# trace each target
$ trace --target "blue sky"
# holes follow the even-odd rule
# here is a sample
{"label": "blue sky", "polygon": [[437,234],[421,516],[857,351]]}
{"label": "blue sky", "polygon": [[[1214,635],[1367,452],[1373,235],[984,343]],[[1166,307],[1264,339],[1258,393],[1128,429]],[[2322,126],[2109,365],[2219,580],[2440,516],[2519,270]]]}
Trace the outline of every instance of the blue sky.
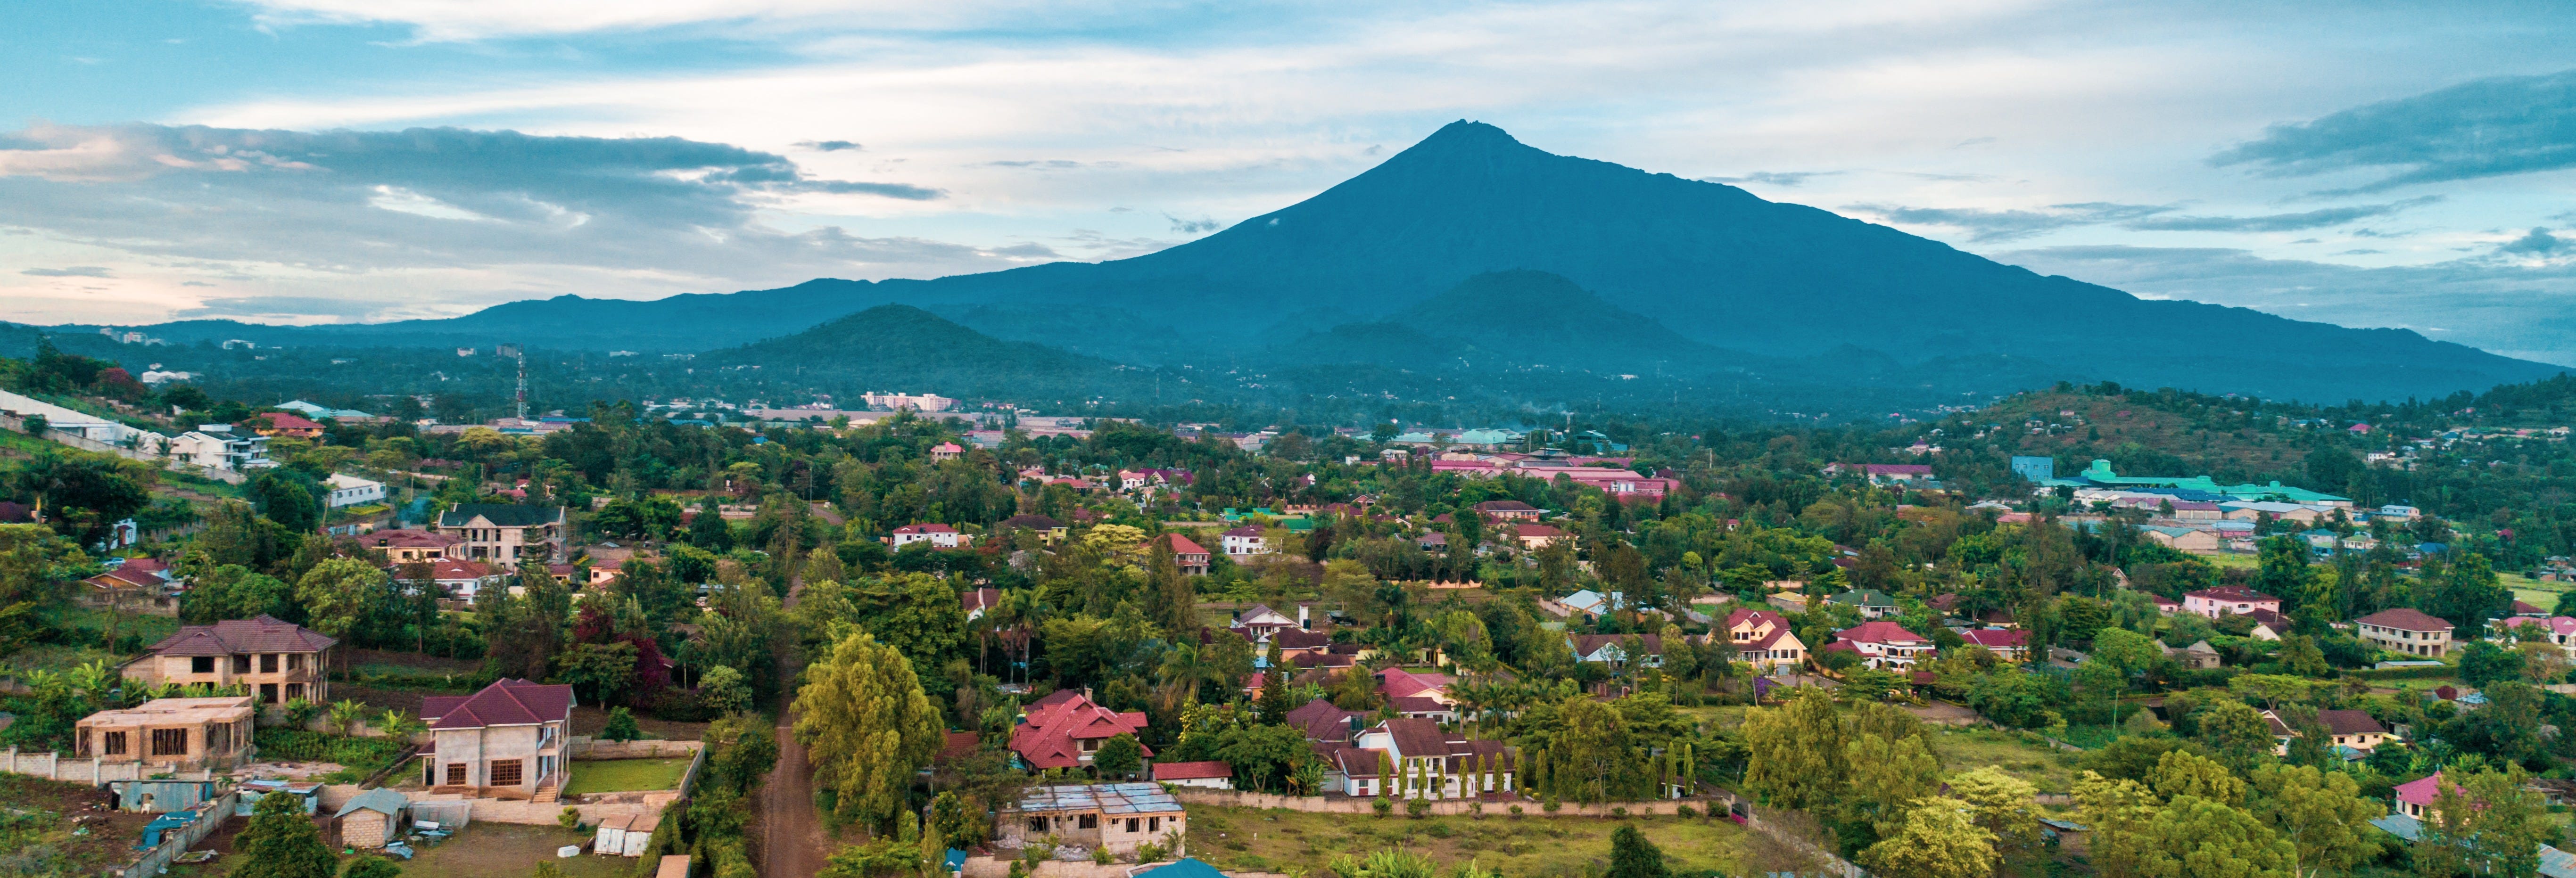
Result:
{"label": "blue sky", "polygon": [[839,3],[816,0],[277,0],[11,5],[0,37],[0,116],[0,320],[137,323],[196,316],[302,323],[448,315],[531,295],[649,296],[779,286],[814,277],[929,277],[1057,260],[1119,258],[1173,245],[1321,191],[1459,117],[1493,122],[1536,147],[1708,180],[1888,224],[2006,261],[2159,297],[2190,298],[2357,326],[2398,326],[2519,356],[2576,365],[2576,8],[2551,4],[1921,2],[1315,3]]}

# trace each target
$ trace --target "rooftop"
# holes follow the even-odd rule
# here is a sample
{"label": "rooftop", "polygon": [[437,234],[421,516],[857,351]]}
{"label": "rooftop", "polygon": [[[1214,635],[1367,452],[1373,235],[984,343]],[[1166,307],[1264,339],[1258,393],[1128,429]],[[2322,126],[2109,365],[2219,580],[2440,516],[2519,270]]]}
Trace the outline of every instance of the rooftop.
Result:
{"label": "rooftop", "polygon": [[1139,814],[1183,811],[1181,804],[1158,784],[1149,782],[1036,786],[1023,792],[1019,807],[1022,812],[1061,812],[1098,811],[1105,814]]}
{"label": "rooftop", "polygon": [[249,718],[255,710],[252,696],[242,696],[155,699],[132,708],[96,712],[80,721],[84,724],[118,726],[164,725],[194,725],[235,722]]}

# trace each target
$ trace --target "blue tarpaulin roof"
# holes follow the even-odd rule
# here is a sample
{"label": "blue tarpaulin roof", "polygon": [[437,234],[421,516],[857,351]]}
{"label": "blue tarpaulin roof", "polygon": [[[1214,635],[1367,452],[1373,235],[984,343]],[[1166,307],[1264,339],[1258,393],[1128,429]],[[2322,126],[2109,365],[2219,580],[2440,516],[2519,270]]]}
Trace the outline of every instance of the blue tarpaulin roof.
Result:
{"label": "blue tarpaulin roof", "polygon": [[1138,873],[1134,878],[1142,878],[1149,875],[1158,878],[1226,878],[1223,873],[1205,862],[1185,857],[1171,864]]}

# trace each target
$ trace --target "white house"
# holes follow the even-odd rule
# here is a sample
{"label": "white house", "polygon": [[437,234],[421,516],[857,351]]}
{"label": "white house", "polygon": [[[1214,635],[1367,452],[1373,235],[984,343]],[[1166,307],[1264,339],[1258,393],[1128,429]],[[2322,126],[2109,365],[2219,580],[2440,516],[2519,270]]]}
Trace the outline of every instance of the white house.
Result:
{"label": "white house", "polygon": [[236,432],[229,424],[204,424],[171,440],[169,454],[178,462],[231,471],[243,471],[276,465],[266,457],[268,437],[246,432]]}
{"label": "white house", "polygon": [[127,426],[112,419],[42,402],[19,394],[0,391],[0,414],[18,418],[42,416],[51,431],[60,432],[107,444],[121,444],[130,437],[144,436],[145,431]]}
{"label": "white house", "polygon": [[1262,528],[1246,525],[1225,531],[1221,534],[1223,551],[1231,557],[1237,557],[1268,554],[1273,550],[1267,544]]}
{"label": "white house", "polygon": [[342,474],[333,474],[323,481],[331,491],[325,505],[331,508],[338,508],[380,502],[386,498],[385,485],[380,482]]}
{"label": "white house", "polygon": [[1231,789],[1231,765],[1222,761],[1199,761],[1191,762],[1157,763],[1151,766],[1153,780],[1167,785],[1216,789]]}
{"label": "white house", "polygon": [[949,525],[934,523],[908,525],[894,529],[892,536],[892,546],[899,548],[918,542],[927,542],[934,548],[944,549],[955,548],[966,543],[965,536]]}
{"label": "white house", "polygon": [[1838,632],[1836,642],[1827,646],[1827,650],[1858,653],[1869,667],[1884,669],[1910,669],[1919,658],[1927,658],[1937,648],[1933,642],[1904,628],[1897,623],[1882,620],[1869,622]]}
{"label": "white house", "polygon": [[2248,615],[2259,609],[2278,613],[2281,609],[2281,602],[2279,598],[2239,586],[2223,586],[2216,588],[2187,592],[2184,596],[2183,611],[2214,619],[2224,613]]}

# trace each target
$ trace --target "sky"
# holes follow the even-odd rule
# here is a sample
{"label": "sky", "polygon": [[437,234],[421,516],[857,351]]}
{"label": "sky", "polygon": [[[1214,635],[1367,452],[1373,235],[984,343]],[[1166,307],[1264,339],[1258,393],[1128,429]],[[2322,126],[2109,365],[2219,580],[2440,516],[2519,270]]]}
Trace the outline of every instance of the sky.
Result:
{"label": "sky", "polygon": [[2576,6],[2560,3],[1727,2],[1297,3],[729,0],[101,0],[77,4],[0,3],[0,321],[128,325],[198,317],[307,324],[450,316],[511,300],[569,294],[622,299],[778,287],[817,277],[937,277],[1053,261],[1119,259],[1183,243],[1309,196],[1372,166],[1455,118],[1491,122],[1537,148],[1715,182],[1888,225],[1996,259],[2154,297],[2192,299],[2353,326],[2394,326],[2515,356],[2576,366]]}

